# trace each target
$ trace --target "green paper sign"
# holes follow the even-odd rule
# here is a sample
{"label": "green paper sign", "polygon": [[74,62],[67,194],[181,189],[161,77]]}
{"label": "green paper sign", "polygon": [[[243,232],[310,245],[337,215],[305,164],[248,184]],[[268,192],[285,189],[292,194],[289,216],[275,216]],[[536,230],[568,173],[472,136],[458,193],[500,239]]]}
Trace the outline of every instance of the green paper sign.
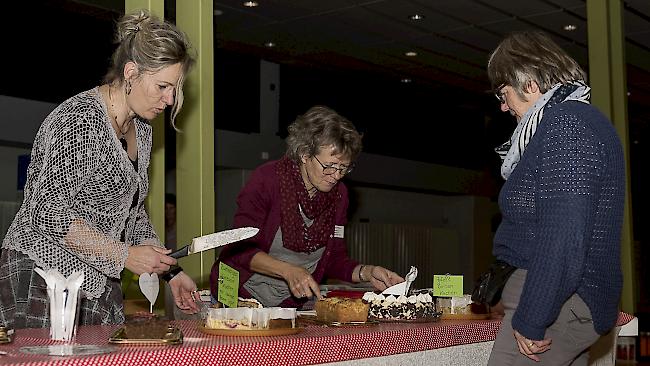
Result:
{"label": "green paper sign", "polygon": [[227,307],[238,307],[239,272],[226,264],[220,261],[219,268],[218,301]]}
{"label": "green paper sign", "polygon": [[433,296],[446,297],[463,296],[463,275],[451,275],[447,274],[445,275],[434,275],[433,286]]}

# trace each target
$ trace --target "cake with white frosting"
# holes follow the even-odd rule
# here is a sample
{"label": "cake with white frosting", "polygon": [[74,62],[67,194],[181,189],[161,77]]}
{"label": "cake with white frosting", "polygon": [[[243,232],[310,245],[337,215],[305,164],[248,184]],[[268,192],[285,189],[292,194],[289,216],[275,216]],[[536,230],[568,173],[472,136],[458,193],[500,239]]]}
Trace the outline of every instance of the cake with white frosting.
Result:
{"label": "cake with white frosting", "polygon": [[415,320],[425,318],[431,318],[437,316],[436,311],[435,303],[433,299],[428,293],[420,294],[413,294],[409,296],[399,295],[401,296],[377,294],[373,292],[366,292],[362,299],[369,304],[369,318],[383,320]]}
{"label": "cake with white frosting", "polygon": [[436,300],[438,310],[442,312],[444,317],[445,314],[456,315],[480,314],[487,313],[487,309],[479,304],[474,304],[469,294],[464,294],[466,295],[455,297],[438,297]]}
{"label": "cake with white frosting", "polygon": [[237,308],[209,308],[205,324],[206,328],[214,329],[253,330],[280,328],[295,328],[296,316],[296,308],[283,308],[279,307],[261,308],[239,307]]}

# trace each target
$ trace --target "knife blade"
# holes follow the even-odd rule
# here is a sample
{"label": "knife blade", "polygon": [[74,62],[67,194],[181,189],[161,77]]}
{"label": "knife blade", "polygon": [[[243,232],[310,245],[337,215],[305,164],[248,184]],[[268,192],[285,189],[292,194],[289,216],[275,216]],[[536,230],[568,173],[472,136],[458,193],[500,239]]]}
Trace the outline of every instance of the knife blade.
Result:
{"label": "knife blade", "polygon": [[218,247],[252,237],[259,232],[259,228],[249,227],[244,227],[222,231],[194,238],[191,244],[184,247],[168,255],[177,259],[182,257]]}

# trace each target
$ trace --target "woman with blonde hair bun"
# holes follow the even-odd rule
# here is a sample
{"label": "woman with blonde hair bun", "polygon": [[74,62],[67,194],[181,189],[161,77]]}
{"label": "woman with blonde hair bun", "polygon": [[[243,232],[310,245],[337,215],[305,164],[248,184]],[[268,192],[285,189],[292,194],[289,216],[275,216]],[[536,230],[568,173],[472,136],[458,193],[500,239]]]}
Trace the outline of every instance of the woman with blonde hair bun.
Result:
{"label": "woman with blonde hair bun", "polygon": [[63,102],[47,116],[35,137],[22,204],[2,243],[0,262],[0,325],[16,328],[49,327],[47,284],[33,269],[56,270],[66,277],[78,270],[84,273],[79,319],[80,324],[112,324],[125,322],[119,274],[126,268],[136,274],[157,273],[169,282],[177,305],[185,311],[194,312],[198,310],[193,298],[196,285],[179,267],[169,269],[177,263],[161,243],[147,215],[144,203],[149,189],[148,172],[152,143],[152,128],[149,122],[170,106],[172,124],[183,103],[183,83],[194,61],[187,37],[172,24],[161,20],[145,11],[139,11],[122,16],[117,24],[116,39],[117,45],[104,84],[76,95]]}

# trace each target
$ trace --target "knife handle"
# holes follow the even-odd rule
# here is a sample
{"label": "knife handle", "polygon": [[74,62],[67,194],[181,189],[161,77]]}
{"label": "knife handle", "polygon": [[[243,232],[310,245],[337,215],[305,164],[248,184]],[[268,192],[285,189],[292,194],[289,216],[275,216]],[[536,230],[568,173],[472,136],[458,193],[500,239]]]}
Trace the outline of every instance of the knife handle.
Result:
{"label": "knife handle", "polygon": [[189,253],[189,245],[187,245],[182,248],[169,254],[169,256],[177,259],[183,257],[187,256]]}

